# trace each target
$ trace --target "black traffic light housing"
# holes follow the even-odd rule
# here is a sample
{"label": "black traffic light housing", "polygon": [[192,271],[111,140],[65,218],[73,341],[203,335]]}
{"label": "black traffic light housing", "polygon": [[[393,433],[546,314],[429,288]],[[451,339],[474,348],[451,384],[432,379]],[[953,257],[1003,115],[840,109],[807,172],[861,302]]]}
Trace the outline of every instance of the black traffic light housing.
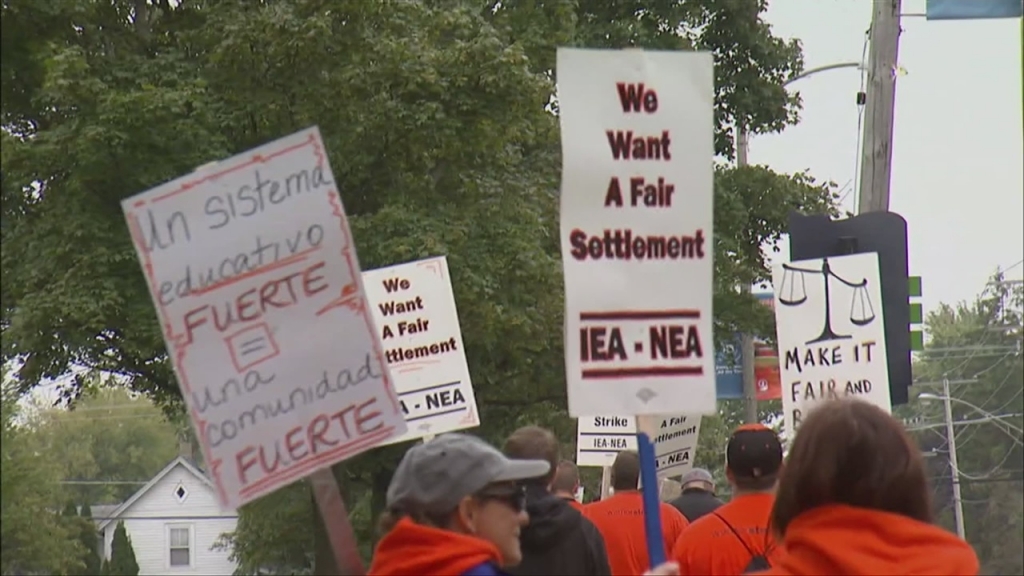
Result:
{"label": "black traffic light housing", "polygon": [[791,211],[789,218],[790,254],[791,261],[815,259],[861,253],[877,252],[879,261],[882,302],[891,402],[893,406],[907,403],[912,378],[910,325],[911,313],[909,301],[907,223],[903,217],[893,212],[869,212],[842,220],[831,220],[828,215],[805,215]]}

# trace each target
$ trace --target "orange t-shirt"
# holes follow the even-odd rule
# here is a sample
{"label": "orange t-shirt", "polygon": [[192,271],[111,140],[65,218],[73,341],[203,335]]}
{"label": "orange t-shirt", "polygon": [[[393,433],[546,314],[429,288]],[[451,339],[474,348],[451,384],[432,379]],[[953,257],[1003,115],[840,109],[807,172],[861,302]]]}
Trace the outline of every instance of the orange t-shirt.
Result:
{"label": "orange t-shirt", "polygon": [[769,494],[751,494],[734,497],[731,501],[697,520],[686,529],[671,549],[670,558],[679,563],[681,575],[717,576],[722,575],[734,576],[744,572],[754,555],[766,554],[770,562],[778,553],[768,527],[774,496]]}
{"label": "orange t-shirt", "polygon": [[[618,492],[607,499],[584,506],[583,513],[598,529],[604,540],[612,576],[633,576],[642,574],[650,568],[649,557],[646,544],[642,496],[638,491]],[[685,517],[675,508],[665,503],[660,503],[660,513],[663,535],[667,553],[671,550],[671,546],[689,524]]]}

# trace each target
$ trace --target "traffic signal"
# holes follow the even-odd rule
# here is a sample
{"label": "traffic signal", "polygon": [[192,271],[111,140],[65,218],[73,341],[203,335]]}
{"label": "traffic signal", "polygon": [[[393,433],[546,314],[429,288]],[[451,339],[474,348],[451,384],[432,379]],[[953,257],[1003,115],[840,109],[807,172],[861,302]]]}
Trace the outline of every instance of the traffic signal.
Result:
{"label": "traffic signal", "polygon": [[[923,307],[920,302],[910,302],[910,323],[911,327],[918,326],[924,323],[924,316]],[[911,329],[910,334],[910,342],[911,350],[917,352],[924,350],[924,338],[923,331],[919,329]],[[917,276],[913,276],[908,279],[908,291],[910,299],[922,297],[922,284],[921,277]]]}
{"label": "traffic signal", "polygon": [[907,224],[903,217],[893,212],[870,212],[842,220],[833,220],[827,215],[803,215],[793,211],[789,216],[790,257],[791,261],[816,259],[861,253],[877,252],[878,256],[891,402],[893,406],[907,403],[912,376],[911,363],[911,312],[908,267]]}

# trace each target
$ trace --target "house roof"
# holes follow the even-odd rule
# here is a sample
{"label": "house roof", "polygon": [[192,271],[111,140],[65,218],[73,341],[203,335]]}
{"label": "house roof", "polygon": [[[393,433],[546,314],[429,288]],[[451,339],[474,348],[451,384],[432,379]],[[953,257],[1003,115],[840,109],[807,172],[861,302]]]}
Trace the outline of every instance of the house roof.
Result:
{"label": "house roof", "polygon": [[[157,484],[173,470],[179,466],[181,466],[210,488],[214,488],[213,484],[206,476],[206,475],[184,457],[178,456],[173,460],[158,473],[145,485],[124,502],[116,507],[113,511],[106,515],[102,521],[98,523],[98,530],[102,532],[109,524],[115,520]],[[93,516],[98,516],[95,512]]]}
{"label": "house roof", "polygon": [[111,517],[121,504],[104,505],[97,505],[91,506],[91,513],[93,519],[97,525],[101,524]]}

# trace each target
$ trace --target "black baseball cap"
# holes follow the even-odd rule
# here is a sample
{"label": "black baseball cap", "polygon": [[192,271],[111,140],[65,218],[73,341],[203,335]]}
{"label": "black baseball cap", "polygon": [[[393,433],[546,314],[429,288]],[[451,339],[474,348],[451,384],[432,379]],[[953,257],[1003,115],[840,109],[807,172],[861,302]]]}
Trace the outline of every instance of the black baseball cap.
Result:
{"label": "black baseball cap", "polygon": [[734,476],[750,478],[759,478],[775,474],[780,470],[783,460],[783,446],[778,436],[772,429],[760,424],[745,424],[736,429],[729,439],[726,452],[727,466]]}

